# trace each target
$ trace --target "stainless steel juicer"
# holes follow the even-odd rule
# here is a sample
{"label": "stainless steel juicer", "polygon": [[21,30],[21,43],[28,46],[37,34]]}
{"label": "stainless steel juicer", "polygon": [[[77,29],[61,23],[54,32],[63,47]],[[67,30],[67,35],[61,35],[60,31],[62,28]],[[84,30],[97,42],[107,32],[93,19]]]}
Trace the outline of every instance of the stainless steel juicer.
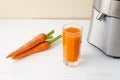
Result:
{"label": "stainless steel juicer", "polygon": [[93,7],[93,12],[90,28],[88,38],[88,42],[93,45],[99,49],[107,55],[113,57],[120,57],[120,0],[94,0]]}

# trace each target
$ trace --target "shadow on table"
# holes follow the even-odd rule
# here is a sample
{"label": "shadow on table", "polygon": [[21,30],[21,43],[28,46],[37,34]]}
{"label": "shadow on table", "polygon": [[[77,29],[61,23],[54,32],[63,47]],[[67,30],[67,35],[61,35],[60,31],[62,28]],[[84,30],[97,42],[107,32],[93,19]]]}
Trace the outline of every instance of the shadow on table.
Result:
{"label": "shadow on table", "polygon": [[96,55],[87,54],[89,55],[86,54],[85,55],[81,55],[80,58],[80,65],[89,65],[95,63],[96,63],[97,60],[99,63],[100,57]]}

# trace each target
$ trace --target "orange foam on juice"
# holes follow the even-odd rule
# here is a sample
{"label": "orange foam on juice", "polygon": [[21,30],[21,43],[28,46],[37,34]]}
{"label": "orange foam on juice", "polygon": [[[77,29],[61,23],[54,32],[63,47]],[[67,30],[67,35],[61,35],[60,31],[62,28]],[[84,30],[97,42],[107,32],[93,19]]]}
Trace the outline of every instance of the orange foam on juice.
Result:
{"label": "orange foam on juice", "polygon": [[70,27],[63,30],[63,49],[64,53],[63,51],[64,57],[64,59],[69,62],[73,62],[77,61],[80,53],[80,46],[82,34],[82,31],[78,28],[72,27]]}

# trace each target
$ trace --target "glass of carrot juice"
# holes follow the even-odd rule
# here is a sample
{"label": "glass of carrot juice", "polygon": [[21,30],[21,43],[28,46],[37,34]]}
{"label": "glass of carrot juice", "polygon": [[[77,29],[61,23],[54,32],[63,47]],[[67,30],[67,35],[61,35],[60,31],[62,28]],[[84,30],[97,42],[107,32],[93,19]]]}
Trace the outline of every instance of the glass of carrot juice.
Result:
{"label": "glass of carrot juice", "polygon": [[63,60],[65,64],[69,66],[74,66],[72,67],[77,66],[79,65],[80,52],[82,37],[82,27],[80,25],[74,24],[65,24],[63,27],[62,36],[63,50]]}

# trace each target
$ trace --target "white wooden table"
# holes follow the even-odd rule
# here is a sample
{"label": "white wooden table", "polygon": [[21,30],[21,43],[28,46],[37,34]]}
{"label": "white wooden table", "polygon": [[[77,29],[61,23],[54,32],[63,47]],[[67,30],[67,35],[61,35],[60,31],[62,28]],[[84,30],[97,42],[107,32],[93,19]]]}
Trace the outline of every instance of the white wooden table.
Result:
{"label": "white wooden table", "polygon": [[[37,20],[23,19],[0,19],[0,80],[120,80],[120,59],[114,59],[106,56],[101,52],[97,49],[91,45],[87,43],[87,38],[90,21],[88,20],[43,20],[35,19]],[[84,27],[82,45],[81,51],[80,66],[78,67],[69,67],[64,65],[63,60],[62,44],[61,40],[58,41],[53,44],[52,45],[50,49],[45,51],[34,54],[24,58],[16,61],[9,59],[4,58],[12,51],[28,41],[29,40],[36,36],[38,34],[42,32],[46,33],[53,29],[55,30],[55,32],[54,36],[61,34],[62,26],[68,23],[74,23],[79,24]]]}

